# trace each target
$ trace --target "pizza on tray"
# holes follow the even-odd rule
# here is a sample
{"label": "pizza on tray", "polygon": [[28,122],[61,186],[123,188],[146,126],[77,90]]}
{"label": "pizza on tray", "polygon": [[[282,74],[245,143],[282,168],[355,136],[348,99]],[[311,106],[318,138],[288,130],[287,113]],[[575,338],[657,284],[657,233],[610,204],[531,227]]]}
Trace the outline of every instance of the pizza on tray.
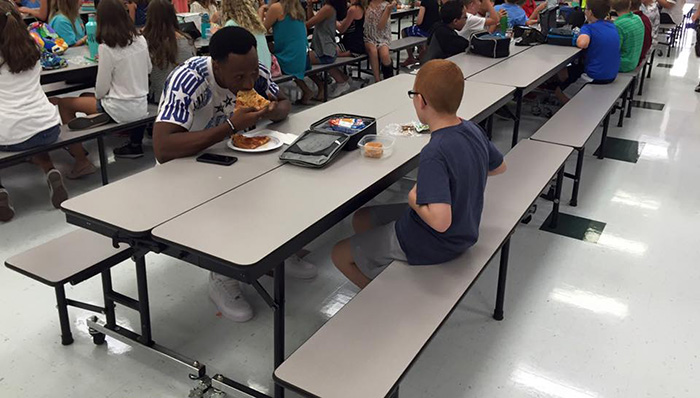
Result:
{"label": "pizza on tray", "polygon": [[260,95],[254,90],[249,90],[247,91],[239,91],[236,95],[236,102],[237,108],[253,108],[257,110],[261,110],[269,105],[271,102]]}
{"label": "pizza on tray", "polygon": [[243,149],[255,149],[267,144],[270,140],[270,136],[254,136],[250,137],[239,134],[234,134],[232,137],[233,143],[235,147]]}

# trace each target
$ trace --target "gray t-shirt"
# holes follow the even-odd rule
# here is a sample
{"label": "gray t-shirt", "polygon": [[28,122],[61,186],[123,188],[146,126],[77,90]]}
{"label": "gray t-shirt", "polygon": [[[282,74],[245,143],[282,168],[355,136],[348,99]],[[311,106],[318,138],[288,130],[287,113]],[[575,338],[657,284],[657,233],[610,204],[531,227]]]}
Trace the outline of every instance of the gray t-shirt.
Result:
{"label": "gray t-shirt", "polygon": [[172,64],[163,69],[159,68],[154,63],[152,71],[149,77],[149,86],[148,101],[157,105],[160,101],[161,95],[163,91],[165,81],[172,70],[192,57],[196,55],[196,50],[194,45],[185,37],[178,37],[177,42],[177,47],[176,64]]}
{"label": "gray t-shirt", "polygon": [[336,52],[335,35],[336,37],[336,12],[333,8],[333,16],[327,18],[315,26],[311,46],[312,50],[319,56],[328,56],[335,57],[337,53]]}

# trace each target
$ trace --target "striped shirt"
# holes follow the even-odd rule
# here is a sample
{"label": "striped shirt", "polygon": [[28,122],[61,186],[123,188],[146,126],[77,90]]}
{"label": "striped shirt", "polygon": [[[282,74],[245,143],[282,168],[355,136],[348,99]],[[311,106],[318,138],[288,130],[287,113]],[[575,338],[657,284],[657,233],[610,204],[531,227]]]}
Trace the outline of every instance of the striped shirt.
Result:
{"label": "striped shirt", "polygon": [[[166,80],[160,102],[158,114],[156,121],[172,123],[183,127],[189,131],[199,131],[218,126],[233,116],[236,100],[235,94],[225,88],[220,87],[215,80],[212,68],[212,62],[210,57],[193,57],[172,71]],[[259,76],[254,85],[256,92],[267,98],[276,97],[279,91],[277,84],[272,81],[271,73],[263,64],[259,63]]]}
{"label": "striped shirt", "polygon": [[632,71],[638,66],[643,46],[645,32],[643,23],[640,17],[630,12],[620,16],[614,22],[619,34],[621,43],[620,51],[621,55],[620,72],[628,72]]}

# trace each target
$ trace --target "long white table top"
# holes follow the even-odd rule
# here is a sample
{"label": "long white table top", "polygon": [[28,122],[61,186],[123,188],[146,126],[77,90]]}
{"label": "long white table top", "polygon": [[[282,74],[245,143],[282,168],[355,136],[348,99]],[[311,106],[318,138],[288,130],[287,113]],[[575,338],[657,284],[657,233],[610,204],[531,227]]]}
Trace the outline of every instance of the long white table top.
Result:
{"label": "long white table top", "polygon": [[[134,234],[142,234],[179,215],[282,165],[278,159],[281,150],[260,154],[250,154],[232,151],[221,143],[205,151],[233,155],[240,159],[232,166],[227,167],[196,162],[194,157],[175,160],[102,187],[66,201],[62,206],[65,211],[106,224],[121,231]],[[283,122],[266,126],[287,133],[300,134],[314,122],[332,113],[339,112],[357,113],[378,118],[403,106],[410,105],[410,100],[405,93],[412,87],[414,76],[400,75],[395,77],[291,116]]]}
{"label": "long white table top", "polygon": [[506,60],[531,48],[528,46],[516,46],[511,43],[509,56],[504,58],[492,58],[470,53],[461,53],[448,58],[446,59],[453,62],[459,66],[463,73],[465,79],[485,70]]}
{"label": "long white table top", "polygon": [[68,66],[64,68],[49,70],[43,70],[41,73],[42,82],[46,79],[56,80],[56,76],[62,75],[78,71],[87,71],[91,69],[96,70],[98,63],[85,58],[89,56],[89,50],[87,46],[70,47],[62,56],[67,62]]}
{"label": "long white table top", "polygon": [[[332,164],[321,170],[286,165],[182,215],[152,230],[155,239],[182,247],[189,248],[232,264],[243,266],[256,264],[288,242],[418,156],[420,151],[430,138],[428,134],[417,137],[397,137],[393,155],[381,160],[364,158],[357,151],[344,153]],[[458,115],[465,119],[470,119],[512,95],[514,88],[476,83],[466,82],[465,95]],[[402,108],[377,119],[378,131],[390,123],[406,123],[417,119],[409,98],[405,95]],[[230,209],[245,209],[245,211],[234,211]]]}
{"label": "long white table top", "polygon": [[467,80],[511,86],[521,89],[531,88],[546,79],[577,56],[582,51],[575,47],[547,45],[539,45],[520,53],[466,79]]}

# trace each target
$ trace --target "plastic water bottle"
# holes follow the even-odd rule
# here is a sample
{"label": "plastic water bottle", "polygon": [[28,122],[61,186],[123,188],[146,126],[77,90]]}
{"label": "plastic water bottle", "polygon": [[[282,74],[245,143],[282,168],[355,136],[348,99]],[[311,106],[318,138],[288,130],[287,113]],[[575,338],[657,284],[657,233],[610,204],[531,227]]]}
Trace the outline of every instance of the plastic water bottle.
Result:
{"label": "plastic water bottle", "polygon": [[88,22],[85,26],[87,35],[87,42],[89,49],[91,59],[97,60],[98,50],[98,44],[96,38],[97,25],[96,18],[95,14],[89,14]]}
{"label": "plastic water bottle", "polygon": [[209,31],[210,33],[210,26],[211,28],[209,16],[207,13],[203,13],[201,19],[201,37],[205,40],[208,36]]}
{"label": "plastic water bottle", "polygon": [[508,27],[508,17],[509,16],[505,15],[501,17],[500,22],[500,29],[501,33],[505,35],[507,31]]}

